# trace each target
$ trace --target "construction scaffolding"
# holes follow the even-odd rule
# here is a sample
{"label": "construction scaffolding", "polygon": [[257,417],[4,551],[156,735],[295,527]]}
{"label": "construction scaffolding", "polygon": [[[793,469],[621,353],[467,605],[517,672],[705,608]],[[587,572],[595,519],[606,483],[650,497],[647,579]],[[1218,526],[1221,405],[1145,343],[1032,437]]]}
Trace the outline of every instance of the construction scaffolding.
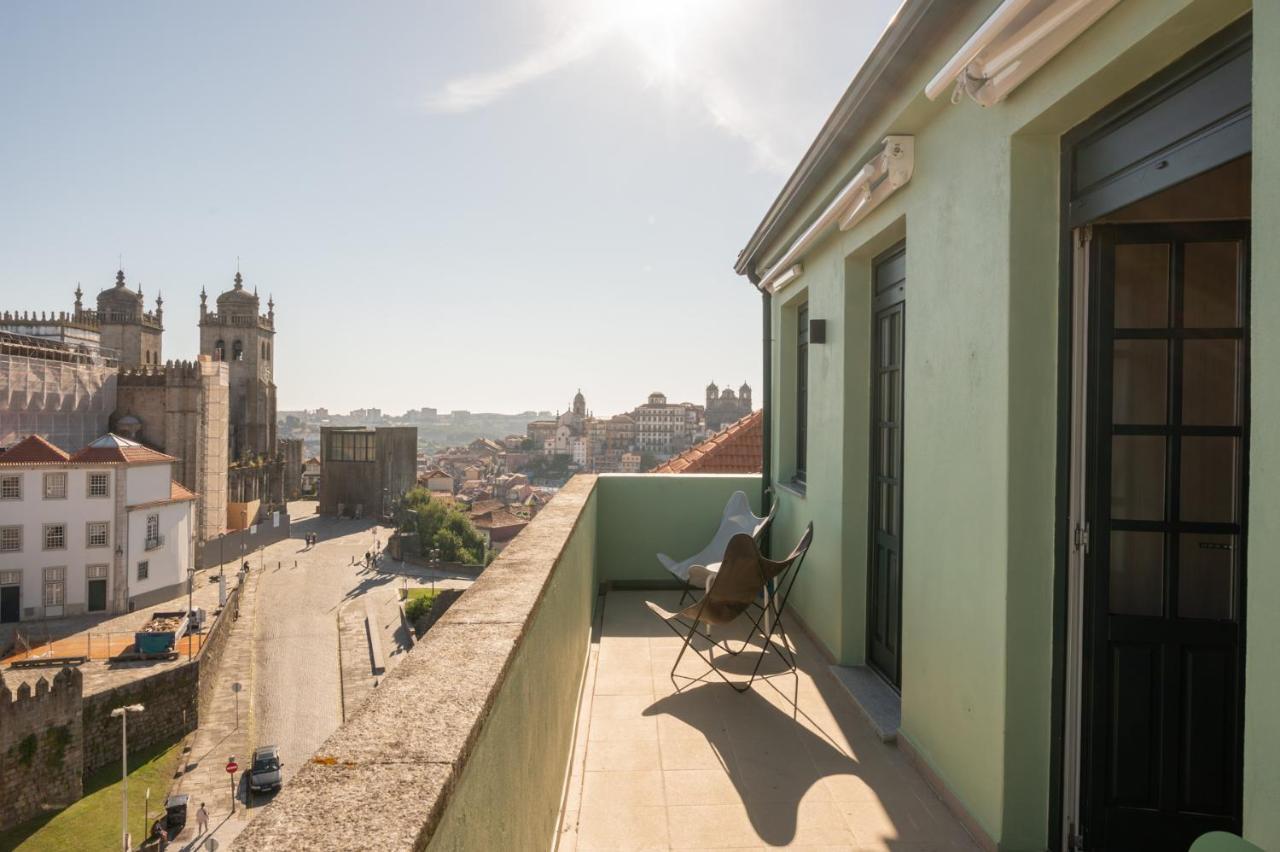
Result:
{"label": "construction scaffolding", "polygon": [[0,447],[10,446],[28,435],[40,435],[69,453],[79,450],[108,430],[109,420],[116,404],[117,361],[112,352],[46,338],[0,331]]}

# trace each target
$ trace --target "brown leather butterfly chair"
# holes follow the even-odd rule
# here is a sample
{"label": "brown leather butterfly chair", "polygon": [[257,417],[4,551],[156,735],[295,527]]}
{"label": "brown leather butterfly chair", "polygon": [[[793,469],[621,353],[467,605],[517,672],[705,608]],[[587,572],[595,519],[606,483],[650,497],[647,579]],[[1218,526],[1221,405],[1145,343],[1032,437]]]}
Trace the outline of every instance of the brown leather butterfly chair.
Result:
{"label": "brown leather butterfly chair", "polygon": [[[788,598],[813,537],[813,526],[811,522],[791,554],[781,561],[773,561],[761,555],[754,539],[748,534],[739,534],[730,539],[719,568],[701,599],[677,613],[669,613],[650,601],[648,605],[684,642],[671,671],[671,679],[675,683],[675,672],[685,651],[691,647],[722,679],[740,693],[748,690],[757,676],[765,656],[771,648],[783,659],[789,670],[794,671],[797,665],[781,620]],[[712,651],[716,646],[733,657],[750,647],[757,633],[764,639],[762,650],[749,679],[745,684],[732,681],[717,667]],[[701,624],[712,626],[727,625],[745,613],[751,624],[750,633],[735,651],[727,640],[707,639],[711,646],[704,651],[691,644]],[[776,631],[784,644],[779,645],[773,637]]]}

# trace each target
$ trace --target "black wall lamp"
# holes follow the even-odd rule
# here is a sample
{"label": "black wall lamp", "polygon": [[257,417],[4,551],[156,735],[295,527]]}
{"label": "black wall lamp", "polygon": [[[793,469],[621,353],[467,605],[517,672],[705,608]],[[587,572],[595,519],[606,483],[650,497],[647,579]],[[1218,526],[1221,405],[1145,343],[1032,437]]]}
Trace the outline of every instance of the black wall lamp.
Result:
{"label": "black wall lamp", "polygon": [[808,342],[811,344],[824,344],[827,342],[826,333],[826,319],[809,319],[809,338]]}

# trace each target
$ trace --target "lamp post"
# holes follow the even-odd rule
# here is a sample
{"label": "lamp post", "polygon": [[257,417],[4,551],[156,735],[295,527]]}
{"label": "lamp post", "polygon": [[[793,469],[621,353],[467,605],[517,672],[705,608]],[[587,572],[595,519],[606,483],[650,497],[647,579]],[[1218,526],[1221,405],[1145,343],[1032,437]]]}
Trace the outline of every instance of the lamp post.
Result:
{"label": "lamp post", "polygon": [[114,708],[110,713],[110,717],[120,717],[122,725],[122,843],[122,848],[127,852],[131,849],[131,840],[128,830],[128,793],[127,780],[128,776],[127,747],[127,713],[142,713],[145,708],[141,703]]}

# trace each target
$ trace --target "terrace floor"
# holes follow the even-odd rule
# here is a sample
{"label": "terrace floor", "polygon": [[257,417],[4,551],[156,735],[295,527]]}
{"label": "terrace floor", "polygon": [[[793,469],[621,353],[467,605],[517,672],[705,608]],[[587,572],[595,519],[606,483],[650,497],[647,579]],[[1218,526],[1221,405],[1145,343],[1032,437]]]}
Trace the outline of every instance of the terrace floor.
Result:
{"label": "terrace floor", "polygon": [[[650,599],[675,612],[678,592],[610,592],[606,597],[588,667],[559,842],[559,850],[728,848],[755,849],[781,847],[925,852],[978,848],[951,813],[896,746],[883,744],[828,671],[826,660],[802,631],[793,628],[791,638],[798,651],[799,674],[784,672],[775,655],[763,666],[768,676],[740,695],[711,673],[689,685],[679,674],[699,679],[707,669],[696,656],[686,652],[676,676],[683,690],[678,692],[668,674],[682,643],[644,604]],[[758,657],[751,651],[731,660],[729,671],[747,673]],[[745,623],[722,630],[733,639],[746,634]]]}

